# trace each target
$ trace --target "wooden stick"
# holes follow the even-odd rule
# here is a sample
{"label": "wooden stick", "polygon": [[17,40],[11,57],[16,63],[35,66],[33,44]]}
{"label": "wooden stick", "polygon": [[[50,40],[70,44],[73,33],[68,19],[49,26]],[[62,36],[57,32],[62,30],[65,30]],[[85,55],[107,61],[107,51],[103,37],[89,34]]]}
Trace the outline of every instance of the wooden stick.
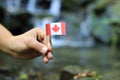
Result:
{"label": "wooden stick", "polygon": [[45,38],[45,44],[48,48],[50,44],[49,45],[50,37],[51,36],[46,35]]}

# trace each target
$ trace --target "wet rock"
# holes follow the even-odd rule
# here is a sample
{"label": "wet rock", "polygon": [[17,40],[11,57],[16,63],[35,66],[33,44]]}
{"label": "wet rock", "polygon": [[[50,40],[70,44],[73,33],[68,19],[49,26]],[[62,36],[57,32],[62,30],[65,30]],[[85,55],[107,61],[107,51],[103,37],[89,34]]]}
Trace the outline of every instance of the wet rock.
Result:
{"label": "wet rock", "polygon": [[66,66],[66,68],[65,66],[61,72],[60,79],[61,80],[73,80],[75,75],[79,74],[81,72],[80,67],[76,66]]}
{"label": "wet rock", "polygon": [[67,66],[61,71],[60,80],[97,80],[95,79],[100,80],[101,78],[102,77],[95,72],[96,71],[90,72],[91,71],[86,71],[82,69],[78,66]]}

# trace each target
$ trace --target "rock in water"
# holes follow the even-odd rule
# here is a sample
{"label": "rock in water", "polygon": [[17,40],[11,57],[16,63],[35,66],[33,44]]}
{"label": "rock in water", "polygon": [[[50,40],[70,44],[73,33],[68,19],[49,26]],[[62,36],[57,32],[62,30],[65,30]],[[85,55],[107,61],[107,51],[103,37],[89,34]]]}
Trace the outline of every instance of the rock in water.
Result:
{"label": "rock in water", "polygon": [[79,66],[66,66],[66,68],[65,66],[61,72],[60,79],[61,80],[73,80],[74,76],[80,73],[81,71]]}

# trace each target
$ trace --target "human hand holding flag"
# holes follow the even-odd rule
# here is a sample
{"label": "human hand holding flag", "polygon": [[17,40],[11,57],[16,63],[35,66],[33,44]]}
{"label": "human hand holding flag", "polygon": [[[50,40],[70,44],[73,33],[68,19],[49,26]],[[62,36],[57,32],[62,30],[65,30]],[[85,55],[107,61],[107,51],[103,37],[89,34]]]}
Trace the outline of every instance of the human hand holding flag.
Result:
{"label": "human hand holding flag", "polygon": [[[53,35],[66,35],[66,23],[64,22],[58,22],[56,23],[47,23],[46,26],[46,36],[45,37],[46,41],[45,39],[45,44],[48,48],[50,45],[49,40],[50,42],[50,36]],[[44,55],[42,56],[46,58],[46,55]]]}

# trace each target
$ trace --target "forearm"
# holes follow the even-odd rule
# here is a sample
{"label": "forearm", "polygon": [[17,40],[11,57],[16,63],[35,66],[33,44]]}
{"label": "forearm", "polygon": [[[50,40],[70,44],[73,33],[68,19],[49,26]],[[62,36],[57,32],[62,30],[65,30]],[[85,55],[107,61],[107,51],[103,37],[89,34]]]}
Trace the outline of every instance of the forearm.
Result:
{"label": "forearm", "polygon": [[6,48],[8,47],[8,41],[11,39],[9,38],[13,36],[4,26],[0,24],[0,50],[6,52]]}

